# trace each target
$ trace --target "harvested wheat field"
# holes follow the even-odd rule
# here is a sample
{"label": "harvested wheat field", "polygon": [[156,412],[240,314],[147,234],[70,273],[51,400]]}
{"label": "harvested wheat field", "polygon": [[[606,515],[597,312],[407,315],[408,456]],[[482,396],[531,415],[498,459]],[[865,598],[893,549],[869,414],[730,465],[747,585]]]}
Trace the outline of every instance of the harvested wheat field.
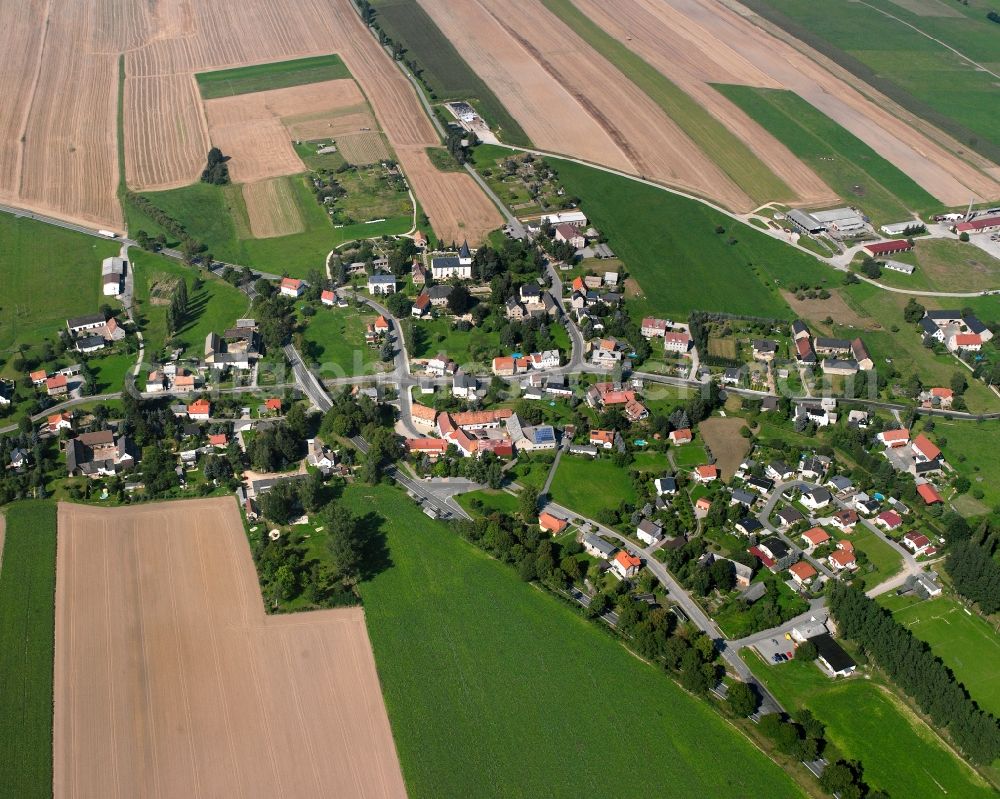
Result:
{"label": "harvested wheat field", "polygon": [[[755,153],[792,186],[806,193],[818,188],[801,168],[780,171],[777,162],[786,158],[787,149],[707,84],[722,83],[790,89],[865,142],[889,162],[894,164],[945,205],[967,204],[970,195],[985,198],[1000,196],[1000,183],[953,152],[968,150],[954,141],[951,151],[906,123],[904,114],[893,113],[890,101],[875,103],[824,66],[824,58],[797,41],[795,47],[751,23],[752,14],[737,2],[720,3],[713,0],[573,0],[576,5],[600,26],[685,90],[752,147]],[[937,140],[945,138],[940,132],[934,132]]]}
{"label": "harvested wheat field", "polygon": [[[422,4],[472,67],[483,77],[539,148],[586,158],[574,145],[589,129],[580,120],[593,120],[605,134],[615,145],[608,158],[597,158],[598,162],[652,178],[684,190],[713,199],[735,210],[750,210],[755,203],[647,95],[537,0],[420,0]],[[576,102],[574,110],[558,116],[544,105],[543,97],[552,90],[547,84],[562,86]],[[530,83],[516,81],[527,58],[537,65]],[[542,131],[533,123],[537,113],[546,120]],[[540,93],[534,106],[521,100]]]}
{"label": "harvested wheat field", "polygon": [[335,140],[340,153],[348,163],[356,165],[366,165],[376,163],[391,156],[380,133],[371,132],[338,135]]}
{"label": "harvested wheat field", "polygon": [[[193,74],[197,72],[336,52],[341,56],[370,103],[379,127],[384,131],[437,234],[450,239],[458,229],[476,244],[503,222],[499,214],[469,175],[424,170],[422,161],[400,151],[408,145],[422,149],[440,142],[410,83],[365,28],[348,0],[300,0],[291,15],[278,0],[246,0],[238,4],[191,0],[185,2],[157,3],[155,13],[139,3],[128,12],[144,18],[134,23],[134,30],[148,32],[142,42],[126,53],[126,95],[135,79]],[[165,151],[179,155],[187,152],[186,146],[171,126],[162,126],[162,120],[172,118],[174,111],[163,97],[147,104],[127,103],[126,126],[145,130],[161,125]],[[320,118],[305,119],[314,108],[296,110],[280,107],[293,138],[320,138],[346,132],[344,128],[328,128]],[[202,167],[203,153],[175,167],[178,182]],[[277,148],[275,127],[265,128],[269,148]],[[126,177],[133,189],[146,188],[130,170]],[[247,172],[278,174],[272,170],[251,165]],[[358,115],[346,125],[365,127]],[[154,154],[136,154],[135,158],[158,157]],[[281,158],[287,158],[287,150],[275,150]],[[233,179],[243,174],[236,165]]]}
{"label": "harvested wheat field", "polygon": [[54,730],[54,797],[139,797],[405,797],[405,791],[361,609],[348,609],[275,617],[265,615],[240,515],[231,497],[111,509],[62,504],[59,509],[56,606]]}
{"label": "harvested wheat field", "polygon": [[242,192],[248,214],[252,235],[256,238],[266,238],[283,236],[302,232],[305,227],[289,180],[298,180],[302,178],[275,177],[271,179],[243,184]]}

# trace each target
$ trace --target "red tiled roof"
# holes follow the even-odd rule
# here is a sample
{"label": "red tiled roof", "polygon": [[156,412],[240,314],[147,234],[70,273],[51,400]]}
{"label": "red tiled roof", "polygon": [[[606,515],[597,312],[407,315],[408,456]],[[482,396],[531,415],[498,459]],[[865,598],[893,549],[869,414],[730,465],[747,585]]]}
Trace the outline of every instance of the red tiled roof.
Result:
{"label": "red tiled roof", "polygon": [[463,427],[498,422],[511,417],[513,412],[510,408],[501,408],[496,410],[472,411],[455,413],[451,414],[451,419],[457,427]]}
{"label": "red tiled roof", "polygon": [[286,277],[281,280],[281,288],[288,288],[296,290],[301,286],[302,280],[291,278]]}
{"label": "red tiled roof", "polygon": [[696,467],[696,471],[698,475],[704,478],[713,477],[718,477],[718,468],[714,465],[701,465]]}
{"label": "red tiled roof", "polygon": [[690,442],[693,437],[692,432],[690,428],[682,428],[684,429],[673,430],[668,436],[670,440],[676,444],[681,443]]}
{"label": "red tiled roof", "polygon": [[321,301],[326,302],[335,300],[336,296],[334,291],[330,290],[323,290],[321,294]]}
{"label": "red tiled roof", "polygon": [[843,567],[848,566],[856,562],[856,556],[852,553],[854,552],[841,549],[842,550],[837,550],[830,554],[829,560]]}
{"label": "red tiled roof", "polygon": [[960,223],[956,225],[956,231],[960,233],[963,232],[974,232],[982,230],[988,227],[1000,226],[1000,216],[991,216]]}
{"label": "red tiled roof", "polygon": [[[776,561],[767,555],[757,546],[752,546],[747,551],[762,562],[766,567],[770,568],[775,565]],[[705,497],[699,499],[699,503]]]}
{"label": "red tiled roof", "polygon": [[209,436],[209,444],[213,446],[225,446],[227,443],[227,438],[226,434],[222,433],[220,434],[213,434]]}
{"label": "red tiled roof", "polygon": [[436,419],[437,411],[434,409],[419,403],[412,403],[411,408],[411,415],[416,418],[432,422]]}
{"label": "red tiled roof", "polygon": [[907,441],[909,438],[909,429],[899,428],[901,429],[888,430],[881,433],[882,440],[887,443],[891,443],[901,441]]}
{"label": "red tiled roof", "polygon": [[541,528],[554,534],[561,533],[568,525],[568,521],[564,519],[555,516],[547,512],[542,512],[539,516],[539,524]]}
{"label": "red tiled roof", "polygon": [[902,519],[896,512],[889,510],[891,511],[884,511],[875,518],[890,527],[897,527],[902,523]]}
{"label": "red tiled roof", "polygon": [[932,485],[926,483],[917,486],[917,492],[927,505],[943,502],[943,501],[940,495]]}
{"label": "red tiled roof", "polygon": [[959,347],[965,347],[981,345],[983,340],[979,334],[971,333],[959,333],[953,337],[955,345]]}
{"label": "red tiled roof", "polygon": [[447,450],[448,442],[441,439],[433,438],[426,438],[406,439],[405,445],[408,451],[413,452],[434,452],[443,453]]}
{"label": "red tiled roof", "polygon": [[264,404],[266,409],[271,410],[275,410],[280,411],[282,408],[282,402],[280,398],[268,398]]}
{"label": "red tiled roof", "polygon": [[900,239],[873,243],[865,245],[864,249],[868,250],[873,255],[893,253],[894,252],[907,251],[914,248],[907,240]]}
{"label": "red tiled roof", "polygon": [[590,430],[589,439],[591,442],[604,443],[613,443],[615,433],[614,431],[602,430]]}
{"label": "red tiled roof", "polygon": [[799,561],[791,566],[788,570],[802,581],[813,578],[817,574],[817,570],[812,565],[805,561]]}
{"label": "red tiled roof", "polygon": [[928,460],[934,460],[941,454],[941,450],[935,445],[922,433],[915,437],[912,443],[912,447],[919,450]]}
{"label": "red tiled roof", "polygon": [[189,404],[187,408],[188,414],[210,414],[211,404],[208,400],[200,399]]}
{"label": "red tiled roof", "polygon": [[642,563],[640,559],[629,554],[624,550],[619,550],[613,559],[627,569],[633,567],[640,567]]}
{"label": "red tiled roof", "polygon": [[815,545],[819,545],[831,539],[828,533],[820,527],[815,527],[805,532],[801,535]]}

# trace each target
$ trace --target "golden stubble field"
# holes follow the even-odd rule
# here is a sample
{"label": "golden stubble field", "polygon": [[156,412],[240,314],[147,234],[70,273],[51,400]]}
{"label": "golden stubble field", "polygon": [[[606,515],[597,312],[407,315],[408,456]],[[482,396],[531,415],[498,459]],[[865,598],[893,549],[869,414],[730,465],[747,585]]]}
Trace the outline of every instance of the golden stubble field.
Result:
{"label": "golden stubble field", "polygon": [[266,617],[238,508],[231,497],[111,509],[62,504],[59,509],[56,605],[54,732],[54,797],[262,797],[402,797],[406,795],[361,608]]}
{"label": "golden stubble field", "polygon": [[193,76],[195,72],[335,52],[341,55],[360,85],[436,231],[445,239],[467,236],[474,242],[502,223],[499,213],[467,174],[430,172],[422,148],[439,143],[412,87],[362,25],[349,0],[297,0],[292,9],[282,0],[242,0],[238,4],[205,0],[156,0],[152,2],[113,2],[101,0],[0,0],[5,29],[0,59],[0,200],[90,225],[123,230],[123,219],[118,200],[117,131],[118,59],[124,53],[126,77],[124,96],[126,178],[131,189],[164,189],[196,181],[209,145],[209,128]]}

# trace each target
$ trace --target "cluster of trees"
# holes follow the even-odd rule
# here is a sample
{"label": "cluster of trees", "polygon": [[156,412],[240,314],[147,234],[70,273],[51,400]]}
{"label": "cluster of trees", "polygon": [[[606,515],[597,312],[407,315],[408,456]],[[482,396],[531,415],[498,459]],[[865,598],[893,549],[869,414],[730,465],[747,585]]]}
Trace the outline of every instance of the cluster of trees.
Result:
{"label": "cluster of trees", "polygon": [[877,279],[881,277],[883,264],[879,261],[868,255],[863,258],[860,268],[861,272],[870,279]]}
{"label": "cluster of trees", "polygon": [[[499,250],[487,245],[480,247],[473,256],[472,271],[474,279],[484,282],[491,282],[492,296],[502,302],[506,300],[519,283],[541,274],[545,263],[543,254],[530,242],[509,239],[505,239]],[[500,283],[492,283],[496,277],[502,278]]]}
{"label": "cluster of trees", "polygon": [[479,458],[464,458],[454,445],[450,445],[445,454],[434,463],[426,456],[416,456],[414,465],[418,474],[439,477],[463,477],[486,485],[492,489],[499,489],[504,481],[503,463],[494,453],[487,453]]}
{"label": "cluster of trees", "polygon": [[[271,351],[277,351],[290,339],[294,326],[293,302],[290,298],[275,292],[273,284],[265,280],[259,280],[258,284],[258,295],[254,300],[252,308],[265,348]],[[263,287],[259,284],[267,284],[267,294],[260,291]]]}
{"label": "cluster of trees", "polygon": [[988,615],[1000,611],[1000,567],[995,558],[995,542],[991,539],[980,543],[970,540],[956,542],[951,548],[945,566],[946,571],[952,579],[955,589],[961,594],[979,605],[982,611]]}
{"label": "cluster of trees", "polygon": [[903,314],[904,319],[907,323],[914,324],[918,323],[924,316],[926,310],[924,306],[911,297],[904,309]]}
{"label": "cluster of trees", "polygon": [[948,729],[954,741],[970,760],[978,764],[989,764],[1000,756],[1000,725],[995,717],[981,710],[946,666],[934,656],[925,643],[913,637],[912,633],[888,612],[858,589],[838,583],[829,593],[830,609],[844,637],[854,640],[907,694],[911,695],[936,726]]}
{"label": "cluster of trees", "polygon": [[[34,498],[46,498],[49,494],[46,475],[56,468],[58,452],[55,446],[40,439],[29,419],[28,425],[22,425],[17,433],[0,438],[0,506],[19,499]],[[3,468],[10,463],[11,454],[16,449],[23,449],[29,453],[29,465],[21,470]]]}
{"label": "cluster of trees", "polygon": [[230,181],[229,172],[227,162],[230,158],[223,155],[222,151],[216,147],[212,147],[209,151],[207,157],[206,167],[203,171],[200,178],[201,182],[208,183],[214,185],[227,185]]}
{"label": "cluster of trees", "polygon": [[296,404],[291,406],[285,419],[270,425],[258,427],[256,433],[246,445],[246,454],[251,467],[256,471],[269,472],[285,470],[297,463],[304,455],[306,439],[309,433],[309,422],[301,405]]}
{"label": "cluster of trees", "polygon": [[182,277],[178,281],[171,295],[166,314],[166,321],[168,334],[172,335],[178,331],[183,324],[187,315],[188,297],[188,293],[186,280]]}
{"label": "cluster of trees", "polygon": [[[126,191],[122,199],[131,205],[158,225],[179,242],[186,256],[204,252],[206,248],[203,244],[190,236],[184,226],[178,221],[154,204],[149,198],[144,195]],[[140,246],[148,250],[154,251],[164,248],[168,243],[163,233],[152,238],[145,230],[139,230],[136,235],[136,239]]]}
{"label": "cluster of trees", "polygon": [[986,15],[989,20],[995,23],[1000,24],[1000,13],[991,10]]}
{"label": "cluster of trees", "polygon": [[[317,509],[327,540],[327,559],[323,561],[309,555],[305,542],[292,535],[283,535],[274,540],[269,539],[265,525],[250,537],[250,545],[265,601],[272,610],[283,610],[289,602],[299,607],[329,607],[357,604],[359,599],[355,589],[357,582],[365,577],[367,565],[378,543],[377,526],[368,519],[360,519],[336,502],[332,501]],[[282,488],[293,481],[285,481],[263,495],[262,502],[277,490],[296,492],[303,489]],[[293,501],[302,502],[302,498],[296,494]]]}
{"label": "cluster of trees", "polygon": [[469,159],[470,149],[477,143],[477,139],[474,133],[449,127],[445,139],[445,147],[458,164],[465,164]]}

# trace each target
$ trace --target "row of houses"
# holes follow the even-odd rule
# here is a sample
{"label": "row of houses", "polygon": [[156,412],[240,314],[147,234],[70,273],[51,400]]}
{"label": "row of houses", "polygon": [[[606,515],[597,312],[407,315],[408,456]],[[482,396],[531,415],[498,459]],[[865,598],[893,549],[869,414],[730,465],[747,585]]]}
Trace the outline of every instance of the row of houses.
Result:
{"label": "row of houses", "polygon": [[993,332],[975,316],[963,314],[960,310],[927,310],[919,323],[921,335],[927,339],[945,344],[949,351],[956,352],[963,350],[977,352],[981,350],[983,344],[993,339]]}
{"label": "row of houses", "polygon": [[404,445],[407,453],[413,455],[426,455],[433,461],[447,452],[449,446],[454,445],[463,457],[480,457],[488,451],[500,457],[512,457],[516,452],[554,450],[558,443],[556,431],[551,425],[527,425],[510,409],[457,412],[438,411],[418,403],[412,403],[411,422],[417,429],[437,433],[437,437],[406,438]]}
{"label": "row of houses", "polygon": [[800,363],[808,365],[817,364],[819,357],[823,358],[821,364],[823,371],[829,374],[849,375],[874,369],[874,362],[862,339],[858,337],[852,340],[826,337],[813,337],[807,325],[801,320],[795,320],[792,324],[792,333],[797,359]]}

